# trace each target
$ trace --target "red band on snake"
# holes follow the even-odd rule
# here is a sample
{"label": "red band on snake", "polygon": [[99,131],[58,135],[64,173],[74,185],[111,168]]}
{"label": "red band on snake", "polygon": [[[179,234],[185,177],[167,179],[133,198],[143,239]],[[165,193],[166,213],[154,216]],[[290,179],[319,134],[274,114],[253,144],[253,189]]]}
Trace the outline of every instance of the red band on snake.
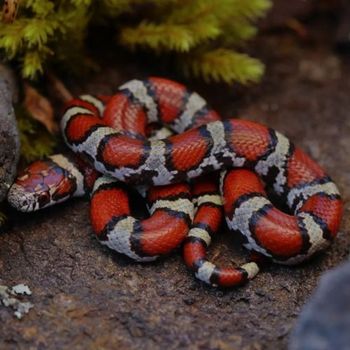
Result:
{"label": "red band on snake", "polygon": [[[241,234],[247,249],[283,264],[295,264],[301,262],[327,247],[337,234],[342,214],[342,203],[337,188],[321,167],[280,133],[257,123],[236,119],[222,121],[198,94],[188,91],[183,85],[160,78],[151,78],[142,81],[133,80],[121,86],[115,96],[105,98],[86,95],[70,102],[61,121],[62,133],[67,144],[80,158],[92,164],[93,168],[73,162],[60,155],[52,156],[50,160],[42,161],[29,167],[10,190],[9,202],[22,211],[36,210],[69,198],[82,195],[93,188],[91,202],[91,219],[94,230],[102,243],[137,260],[144,261],[152,260],[159,255],[167,254],[184,240],[184,260],[200,279],[208,283],[225,287],[236,285],[254,277],[258,271],[256,263],[248,263],[239,268],[220,268],[206,260],[206,253],[211,237],[219,228],[222,216],[221,205],[223,198],[226,221],[232,231]],[[150,210],[150,218],[140,219],[134,218],[126,185],[121,183],[151,186],[146,195]],[[286,205],[292,214],[281,212],[268,200],[262,180]],[[154,137],[148,138],[147,127],[156,123],[171,129],[169,137],[163,138],[161,131]],[[213,172],[225,170],[220,177],[221,197]],[[188,180],[195,186],[191,191]]]}

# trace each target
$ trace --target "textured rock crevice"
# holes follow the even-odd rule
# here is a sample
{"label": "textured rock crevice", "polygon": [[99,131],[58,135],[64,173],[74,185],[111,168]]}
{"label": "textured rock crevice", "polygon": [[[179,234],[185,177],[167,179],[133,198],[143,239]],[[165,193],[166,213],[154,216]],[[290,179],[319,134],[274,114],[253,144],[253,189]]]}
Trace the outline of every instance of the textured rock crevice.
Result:
{"label": "textured rock crevice", "polygon": [[17,164],[19,157],[19,148],[20,148],[18,131],[13,107],[12,103],[17,100],[17,90],[14,76],[10,70],[4,66],[0,65],[0,203],[5,197],[8,189],[15,177]]}

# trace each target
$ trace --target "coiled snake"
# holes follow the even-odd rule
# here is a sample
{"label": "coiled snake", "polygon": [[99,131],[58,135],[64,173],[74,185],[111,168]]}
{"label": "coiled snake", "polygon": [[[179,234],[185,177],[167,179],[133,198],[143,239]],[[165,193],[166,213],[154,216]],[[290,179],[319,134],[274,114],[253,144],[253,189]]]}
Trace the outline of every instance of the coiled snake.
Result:
{"label": "coiled snake", "polygon": [[[254,261],[237,268],[219,268],[207,260],[206,253],[212,236],[219,229],[223,214],[222,206],[229,230],[242,235],[244,248],[282,264],[297,264],[329,246],[337,233],[341,219],[342,203],[336,186],[326,174],[323,169],[279,132],[254,122],[237,119],[222,120],[197,93],[191,92],[182,85],[162,78],[150,78],[146,80],[132,80],[121,86],[116,95],[110,97],[85,95],[70,102],[60,122],[65,143],[79,157],[56,155],[34,163],[24,170],[10,190],[8,200],[18,210],[31,211],[43,208],[76,196],[91,192],[91,224],[101,243],[138,261],[149,261],[168,253],[184,241],[184,258],[186,263],[203,282],[224,287],[236,285],[254,277],[259,269]],[[130,184],[137,186],[147,199],[151,216],[144,219],[133,217],[128,188]],[[267,198],[264,183],[287,205],[292,215],[280,211]]]}

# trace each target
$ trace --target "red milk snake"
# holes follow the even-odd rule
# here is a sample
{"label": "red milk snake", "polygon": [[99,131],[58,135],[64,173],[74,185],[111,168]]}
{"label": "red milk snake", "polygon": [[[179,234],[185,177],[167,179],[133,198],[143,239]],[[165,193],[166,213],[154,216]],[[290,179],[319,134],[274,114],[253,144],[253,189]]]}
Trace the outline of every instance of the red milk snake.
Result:
{"label": "red milk snake", "polygon": [[[258,271],[257,263],[252,262],[237,268],[220,268],[206,260],[206,252],[212,236],[219,229],[222,218],[222,201],[227,224],[231,231],[241,233],[244,248],[282,264],[295,264],[301,262],[327,247],[337,234],[342,214],[342,203],[337,188],[321,167],[280,133],[257,123],[236,119],[221,121],[217,113],[209,108],[204,99],[175,82],[159,78],[150,78],[146,80],[132,80],[121,86],[117,94],[111,97],[82,96],[69,103],[60,123],[66,144],[80,157],[73,160],[63,155],[55,155],[46,160],[35,162],[22,173],[10,190],[8,197],[10,204],[22,211],[31,211],[43,208],[76,196],[91,192],[91,220],[94,231],[103,244],[138,261],[149,261],[168,253],[184,241],[184,258],[187,265],[204,282],[225,287],[236,285],[254,277]],[[127,185],[141,185],[149,206],[150,216],[139,220],[133,216]],[[267,197],[262,180],[285,202],[293,215],[289,215],[276,208]],[[218,182],[213,171],[223,170]],[[149,127],[156,124],[163,125],[169,129]]]}

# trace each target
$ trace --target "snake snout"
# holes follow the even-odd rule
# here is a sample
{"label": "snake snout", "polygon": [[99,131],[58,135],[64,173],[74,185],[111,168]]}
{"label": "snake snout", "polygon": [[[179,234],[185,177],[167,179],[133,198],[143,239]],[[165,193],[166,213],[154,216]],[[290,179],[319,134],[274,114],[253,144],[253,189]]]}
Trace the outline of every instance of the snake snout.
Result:
{"label": "snake snout", "polygon": [[8,203],[13,207],[19,211],[24,212],[33,211],[31,210],[35,210],[38,208],[35,208],[36,204],[36,200],[34,195],[30,193],[23,187],[15,183],[14,183],[9,190],[7,200],[8,198]]}

